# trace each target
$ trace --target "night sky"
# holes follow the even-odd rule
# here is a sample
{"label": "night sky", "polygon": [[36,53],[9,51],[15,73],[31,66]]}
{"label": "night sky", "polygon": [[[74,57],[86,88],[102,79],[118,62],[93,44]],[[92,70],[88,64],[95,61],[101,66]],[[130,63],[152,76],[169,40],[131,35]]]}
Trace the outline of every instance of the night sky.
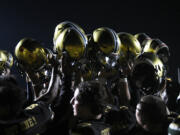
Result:
{"label": "night sky", "polygon": [[150,36],[152,38],[158,38],[167,44],[169,47],[171,55],[169,65],[170,63],[170,76],[177,79],[177,68],[180,67],[180,59],[179,61],[180,53],[180,48],[179,44],[180,36],[180,8],[177,3],[148,1],[146,0],[142,1],[131,2],[134,0],[118,0],[114,2],[111,0],[101,2],[97,0],[95,1],[87,1],[81,2],[77,0],[71,1],[56,1],[28,0],[20,1],[12,1],[0,2],[0,49],[4,49],[14,53],[14,49],[19,40],[25,37],[31,37],[43,43],[44,46],[52,50],[53,44],[53,36],[54,30],[57,24],[66,20],[74,22],[80,25],[84,29],[87,34],[92,32],[95,29],[99,27],[109,27],[113,29],[117,32],[128,32],[132,34],[143,32]]}

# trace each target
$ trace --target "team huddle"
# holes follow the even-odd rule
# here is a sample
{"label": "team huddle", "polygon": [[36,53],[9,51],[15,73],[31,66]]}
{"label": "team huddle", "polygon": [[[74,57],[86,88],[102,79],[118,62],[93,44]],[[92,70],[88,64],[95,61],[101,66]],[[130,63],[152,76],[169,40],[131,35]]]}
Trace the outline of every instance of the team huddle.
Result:
{"label": "team huddle", "polygon": [[[180,135],[180,98],[179,93],[180,87],[178,82],[173,80],[168,76],[170,52],[168,46],[158,38],[152,38],[144,33],[138,33],[134,35],[126,32],[116,32],[112,29],[107,27],[96,28],[92,33],[88,34],[78,25],[69,21],[64,21],[56,26],[53,39],[53,45],[48,48],[44,47],[43,44],[35,39],[27,37],[20,40],[14,48],[14,53],[11,53],[7,50],[0,50],[0,135],[49,135],[53,134],[74,135]],[[27,87],[24,88],[18,83],[16,75],[12,75],[13,66],[25,81]]]}

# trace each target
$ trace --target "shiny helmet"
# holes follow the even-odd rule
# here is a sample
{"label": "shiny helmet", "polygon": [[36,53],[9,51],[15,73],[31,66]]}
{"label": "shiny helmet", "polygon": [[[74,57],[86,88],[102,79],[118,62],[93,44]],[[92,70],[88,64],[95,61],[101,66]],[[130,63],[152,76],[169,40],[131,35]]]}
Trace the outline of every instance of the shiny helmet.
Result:
{"label": "shiny helmet", "polygon": [[0,75],[4,75],[10,73],[10,70],[13,65],[13,58],[12,54],[4,50],[0,50]]}
{"label": "shiny helmet", "polygon": [[84,34],[85,34],[85,31],[78,25],[73,22],[67,21],[66,21],[59,23],[56,27],[54,33],[53,42],[55,46],[56,42],[56,41],[58,37],[60,34],[61,33],[67,28],[74,28],[80,31]]}
{"label": "shiny helmet", "polygon": [[168,135],[179,135],[180,133],[180,115],[178,115],[178,116],[174,121],[169,124],[168,131]]}
{"label": "shiny helmet", "polygon": [[73,27],[69,27],[65,29],[61,32],[56,40],[56,42],[54,46],[54,49],[56,53],[60,56],[62,56],[63,53],[67,53],[69,57],[76,60],[84,56],[85,54],[86,49],[88,41],[87,42],[87,38],[86,35],[79,30]]}
{"label": "shiny helmet", "polygon": [[48,49],[43,47],[38,41],[31,38],[22,38],[18,43],[15,48],[15,56],[17,61],[16,64],[21,73],[24,72],[31,81],[32,82],[34,87],[39,87],[34,89],[34,94],[35,92],[33,99],[35,101],[49,92],[47,88],[49,86],[47,86],[50,80],[51,74],[52,64],[51,66],[50,60],[52,59],[53,55],[52,51]]}
{"label": "shiny helmet", "polygon": [[118,61],[119,55],[121,50],[120,49],[121,42],[117,34],[114,30],[107,27],[100,27],[102,28],[98,28],[93,31],[93,35],[94,48],[96,48],[96,57],[98,62],[103,66],[105,70],[108,69],[112,69],[118,64],[117,59]]}
{"label": "shiny helmet", "polygon": [[145,33],[138,33],[133,36],[138,40],[140,44],[142,49],[143,49],[146,43],[149,39],[152,39]]}
{"label": "shiny helmet", "polygon": [[150,52],[146,52],[146,53],[141,54],[138,56],[137,57],[134,64],[131,75],[131,78],[133,86],[141,90],[145,95],[148,94],[152,94],[156,93],[159,89],[161,84],[165,78],[166,73],[164,69],[164,66],[162,62],[156,54]]}
{"label": "shiny helmet", "polygon": [[48,57],[52,57],[51,51],[49,49],[43,48],[43,46],[37,41],[31,38],[22,38],[18,43],[15,48],[15,55],[18,62],[22,67],[25,71],[26,68],[30,68],[30,70],[35,71],[37,71],[41,69],[50,62]]}
{"label": "shiny helmet", "polygon": [[164,64],[166,64],[168,61],[170,55],[169,48],[166,44],[159,39],[151,39],[153,40],[149,40],[146,44],[144,48],[143,52],[152,52],[157,54]]}
{"label": "shiny helmet", "polygon": [[121,43],[120,40],[115,31],[109,28],[105,27],[100,27],[102,28],[98,28],[93,31],[93,40],[94,42],[97,46],[98,49],[106,55],[108,55],[112,53],[116,53],[119,54],[120,52],[120,47]]}
{"label": "shiny helmet", "polygon": [[141,52],[142,48],[141,50],[141,46],[139,42],[132,34],[124,32],[120,32],[119,34],[118,32],[118,35],[121,41],[121,47],[120,45],[121,49],[120,57],[119,61],[120,59],[120,63],[123,63],[130,60],[134,60],[136,56],[138,56]]}

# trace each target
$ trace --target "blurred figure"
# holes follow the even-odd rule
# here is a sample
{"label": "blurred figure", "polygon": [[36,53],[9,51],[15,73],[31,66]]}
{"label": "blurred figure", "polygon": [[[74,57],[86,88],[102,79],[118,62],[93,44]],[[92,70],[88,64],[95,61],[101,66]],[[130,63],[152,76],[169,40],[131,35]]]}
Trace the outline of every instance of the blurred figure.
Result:
{"label": "blurred figure", "polygon": [[37,102],[29,106],[25,109],[23,109],[23,107],[25,100],[25,94],[23,90],[19,87],[14,77],[10,76],[0,77],[0,127],[0,134],[5,135],[17,135],[21,134],[24,135],[36,135],[45,132],[47,123],[52,120],[54,114],[51,110],[50,106],[47,104],[43,102]]}
{"label": "blurred figure", "polygon": [[21,73],[25,75],[27,84],[27,100],[31,103],[40,99],[47,95],[48,95],[50,99],[46,98],[47,102],[52,102],[52,100],[56,97],[59,92],[57,89],[49,89],[53,87],[51,82],[57,82],[54,80],[57,80],[57,75],[56,77],[53,75],[55,71],[58,72],[58,70],[53,67],[57,64],[53,63],[55,62],[52,52],[49,49],[45,48],[37,41],[31,38],[22,38],[18,43],[15,48],[16,64]]}
{"label": "blurred figure", "polygon": [[[124,32],[120,32],[119,34],[118,32],[118,37],[120,38],[121,42],[121,47],[120,45],[121,50],[120,55],[118,62],[120,66],[120,71],[119,80],[118,84],[116,88],[118,91],[117,95],[119,95],[119,100],[121,105],[130,105],[132,100],[131,100],[134,96],[136,97],[135,91],[133,87],[131,86],[130,81],[133,67],[137,56],[141,54],[142,49],[140,44],[139,42],[132,34]],[[124,92],[123,90],[124,88]],[[135,102],[134,100],[133,102]],[[125,100],[122,100],[123,99]]]}
{"label": "blurred figure", "polygon": [[134,116],[128,108],[128,107],[123,106],[119,107],[109,104],[109,97],[107,89],[104,84],[99,81],[86,81],[88,82],[83,82],[79,84],[79,85],[75,91],[74,95],[71,101],[71,103],[73,107],[73,112],[74,116],[78,119],[78,121],[74,128],[72,129],[71,133],[74,134],[114,134],[112,135],[121,134],[127,134],[132,128],[135,124],[135,121]]}
{"label": "blurred figure", "polygon": [[93,52],[95,56],[96,54],[95,60],[98,65],[99,65],[99,69],[97,66],[99,76],[104,76],[105,79],[106,77],[106,73],[108,74],[112,74],[111,77],[114,75],[116,75],[117,71],[116,71],[118,67],[116,66],[119,66],[117,61],[119,57],[120,51],[120,47],[121,43],[119,37],[118,37],[116,32],[112,29],[106,27],[102,27],[94,30],[92,35],[94,46],[94,50]]}
{"label": "blurred figure", "polygon": [[106,93],[101,85],[101,84],[96,81],[92,81],[88,82],[84,82],[80,83],[78,87],[76,89],[73,98],[72,98],[70,103],[71,103],[73,108],[73,112],[74,116],[78,118],[78,123],[76,123],[74,128],[71,130],[71,134],[78,134],[85,135],[89,134],[93,135],[94,134],[99,135],[102,133],[107,134],[111,134],[109,133],[110,129],[110,126],[102,121],[105,104],[107,104],[107,97]]}
{"label": "blurred figure", "polygon": [[[79,26],[72,22],[71,22],[66,21],[61,23],[56,27],[54,35],[54,39],[56,39],[56,41],[54,43],[54,50],[58,57],[60,61],[62,61],[62,57],[68,61],[68,66],[65,66],[70,70],[66,73],[68,73],[69,79],[72,79],[72,87],[75,87],[80,83],[82,74],[82,65],[87,62],[86,58],[85,57],[86,53],[86,49],[88,41],[86,36],[82,28],[79,27]],[[59,29],[56,28],[58,27]],[[68,67],[69,65],[69,69]]]}
{"label": "blurred figure", "polygon": [[61,77],[59,83],[53,84],[50,86],[54,86],[59,92],[54,100],[51,104],[52,109],[55,114],[53,121],[48,125],[48,129],[44,135],[55,134],[59,133],[60,130],[61,132],[61,134],[66,135],[70,134],[68,133],[70,125],[72,115],[72,108],[69,102],[70,102],[71,99],[73,95],[72,81],[71,74],[72,68],[69,61],[68,57],[64,57],[62,56],[60,64],[56,69],[58,68],[58,71],[60,68],[61,72],[59,73],[58,72],[54,72],[54,76],[59,76],[60,73],[61,74]]}
{"label": "blurred figure", "polygon": [[163,69],[166,76],[166,80],[165,78],[161,85],[162,86],[161,90],[160,95],[162,98],[166,103],[170,110],[175,111],[176,111],[177,106],[176,101],[175,99],[177,98],[179,90],[180,87],[178,86],[177,81],[172,79],[172,78],[168,76],[169,72],[169,65],[170,51],[168,45],[161,41],[161,40],[157,38],[155,39],[150,39],[147,41],[143,50],[143,52],[148,52],[155,53],[163,63],[164,67]]}
{"label": "blurred figure", "polygon": [[111,125],[110,132],[111,134],[116,135],[120,135],[118,134],[125,135],[129,135],[129,134],[131,131],[136,125],[136,120],[132,109],[131,108],[131,107],[124,106],[116,107],[118,106],[107,105],[105,111],[104,115],[105,123],[109,124]]}
{"label": "blurred figure", "polygon": [[160,85],[162,82],[164,78],[165,80],[165,75],[164,66],[162,62],[158,57],[156,54],[152,53],[144,53],[140,55],[136,58],[136,59],[135,63],[133,67],[131,77],[133,86],[137,89],[140,89],[143,94],[143,95],[154,94],[158,92],[159,89],[160,91]]}
{"label": "blurred figure", "polygon": [[132,134],[135,135],[143,134],[150,135],[167,135],[167,129],[170,122],[168,119],[169,112],[165,104],[159,97],[151,95],[147,95],[147,96],[142,97],[138,104],[137,103],[136,112],[137,127],[136,127],[132,130]]}
{"label": "blurred figure", "polygon": [[4,75],[2,76],[7,75],[9,75],[11,71],[11,69],[13,65],[13,58],[12,54],[4,50],[0,50],[0,75]]}
{"label": "blurred figure", "polygon": [[[105,70],[101,70],[100,73],[99,78],[105,78],[108,80],[107,82],[108,88],[109,86],[110,91],[114,96],[115,100],[115,104],[118,106],[122,106],[123,105],[128,106],[130,105],[131,95],[131,90],[129,86],[129,81],[132,70],[132,69],[136,56],[140,54],[141,52],[141,48],[140,44],[136,38],[132,35],[129,33],[122,32],[117,34],[114,32],[115,33],[110,35],[116,35],[109,41],[108,42],[107,37],[103,38],[106,40],[101,39],[102,41],[98,44],[103,43],[110,42],[111,40],[115,42],[116,43],[113,51],[107,55],[105,61],[104,59]],[[113,42],[109,45],[113,46]],[[109,34],[109,38],[111,37]]]}
{"label": "blurred figure", "polygon": [[65,57],[70,55],[62,55],[59,60],[59,58],[58,54],[54,54],[48,49],[42,47],[40,43],[35,40],[29,38],[25,38],[20,41],[16,47],[15,52],[18,59],[18,63],[20,68],[22,68],[31,84],[30,84],[32,91],[34,94],[33,98],[34,97],[32,102],[41,101],[43,101],[49,104],[50,104],[52,109],[55,114],[53,121],[52,121],[48,125],[47,131],[42,135],[45,135],[54,134],[61,129],[61,133],[66,134],[68,134],[68,126],[70,118],[72,115],[72,111],[70,107],[71,107],[69,103],[73,92],[71,86],[72,81],[71,80],[72,67],[70,61],[70,57]]}
{"label": "blurred figure", "polygon": [[175,80],[172,79],[168,77],[166,77],[164,81],[161,85],[162,87],[161,91],[156,95],[159,95],[161,97],[168,107],[170,111],[176,112],[178,113],[180,112],[179,107],[179,102],[177,102],[179,93],[180,91],[180,87],[179,83]]}
{"label": "blurred figure", "polygon": [[[57,25],[55,29],[53,41],[54,41],[54,45],[53,49],[55,56],[55,64],[57,61],[58,65],[57,68],[59,72],[56,72],[55,76],[60,76],[59,92],[52,105],[52,109],[55,113],[55,116],[53,121],[49,124],[47,132],[45,134],[49,135],[50,134],[55,134],[59,133],[60,130],[61,134],[68,135],[72,114],[72,108],[70,104],[69,103],[73,95],[74,89],[75,86],[79,84],[81,77],[81,61],[84,57],[86,49],[87,41],[87,40],[82,28],[81,28],[76,24],[72,22],[66,21]],[[54,64],[51,65],[54,66]]]}
{"label": "blurred figure", "polygon": [[[102,27],[94,30],[92,36],[92,42],[89,43],[93,45],[93,47],[94,51],[91,51],[92,55],[89,56],[96,56],[91,58],[90,59],[94,65],[95,68],[94,68],[98,74],[97,79],[103,82],[107,85],[109,92],[109,94],[112,94],[114,99],[112,100],[114,100],[112,104],[119,106],[119,99],[122,99],[117,91],[118,83],[118,81],[120,77],[122,72],[120,70],[121,66],[118,60],[122,52],[121,51],[121,42],[117,34],[114,30],[107,27]],[[126,103],[126,94],[125,96],[122,94]],[[123,88],[121,89],[125,89],[127,88]],[[95,59],[93,60],[92,58],[93,58]]]}
{"label": "blurred figure", "polygon": [[131,105],[135,108],[136,105],[139,101],[142,96],[149,95],[155,95],[155,94],[159,96],[157,93],[163,89],[162,83],[163,85],[166,76],[163,63],[162,62],[156,54],[148,52],[144,53],[143,53],[138,56],[137,57],[134,64],[130,78],[130,86],[132,90],[131,93]]}
{"label": "blurred figure", "polygon": [[[132,94],[132,100],[133,102],[137,103],[139,99],[142,95],[149,95],[147,94],[155,95],[161,97],[171,111],[173,111],[177,112],[177,106],[176,100],[178,96],[180,87],[177,81],[173,80],[167,76],[167,64],[160,56],[161,53],[167,56],[168,59],[168,49],[166,45],[162,43],[162,44],[163,45],[159,44],[159,47],[157,47],[157,42],[159,43],[161,42],[159,40],[155,39],[153,39],[149,45],[149,48],[147,49],[148,44],[145,45],[144,51],[141,55],[137,56],[135,63],[132,69],[131,80],[130,84],[134,90],[135,94]],[[133,100],[134,97],[134,101]]]}
{"label": "blurred figure", "polygon": [[180,135],[180,116],[179,116],[175,119],[177,120],[175,120],[171,123],[170,124],[168,128],[168,135]]}
{"label": "blurred figure", "polygon": [[142,50],[141,46],[139,42],[132,34],[124,32],[120,32],[119,34],[118,32],[118,35],[121,41],[121,51],[120,55],[119,62],[125,75],[129,76],[131,74],[133,65],[134,65],[135,58],[139,55],[140,55]]}

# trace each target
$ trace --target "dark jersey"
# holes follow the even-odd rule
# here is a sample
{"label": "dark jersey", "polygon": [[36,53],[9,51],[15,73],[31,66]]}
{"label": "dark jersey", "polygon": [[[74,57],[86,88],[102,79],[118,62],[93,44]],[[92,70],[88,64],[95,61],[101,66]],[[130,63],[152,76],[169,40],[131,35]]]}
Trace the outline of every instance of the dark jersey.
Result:
{"label": "dark jersey", "polygon": [[70,135],[110,135],[110,126],[101,121],[97,121],[91,120],[93,121],[82,122],[78,124],[77,124],[76,128],[75,128],[70,131]]}
{"label": "dark jersey", "polygon": [[72,111],[72,107],[70,103],[70,101],[73,96],[73,92],[71,88],[71,77],[69,76],[64,76],[61,81],[62,81],[62,84],[60,88],[60,92],[55,101],[52,105],[52,109],[55,114],[55,116],[52,122],[48,124],[48,129],[44,135],[52,135],[50,134],[57,135],[55,134],[60,135],[58,134],[68,135],[69,126],[70,120],[73,115]]}
{"label": "dark jersey", "polygon": [[137,124],[129,133],[129,135],[168,135],[167,130],[168,124],[166,124],[163,128],[164,130],[162,132],[154,133],[146,131]]}
{"label": "dark jersey", "polygon": [[172,112],[167,116],[167,120],[162,123],[163,125],[161,133],[160,131],[157,133],[153,133],[149,131],[145,131],[137,122],[136,124],[131,130],[129,133],[129,135],[168,135],[168,134],[167,130],[170,123],[175,120],[178,116],[178,114],[173,112]]}
{"label": "dark jersey", "polygon": [[22,112],[15,120],[11,121],[0,121],[0,135],[38,135],[44,132],[46,128],[45,127],[48,122],[52,119],[54,114],[49,107],[50,106],[43,102],[38,102],[29,106],[25,109]]}
{"label": "dark jersey", "polygon": [[177,104],[176,100],[180,91],[180,86],[177,82],[169,80],[167,80],[166,92],[165,98],[162,100],[164,100],[166,104],[169,109],[169,110],[177,112],[176,111],[179,113],[179,110],[177,109],[179,105]]}
{"label": "dark jersey", "polygon": [[107,106],[107,107],[105,114],[105,123],[110,124],[111,126],[110,130],[111,134],[115,135],[124,134],[128,134],[128,132],[135,126],[136,120],[135,122],[135,117],[131,110],[127,107],[125,106],[117,107],[111,106]]}

